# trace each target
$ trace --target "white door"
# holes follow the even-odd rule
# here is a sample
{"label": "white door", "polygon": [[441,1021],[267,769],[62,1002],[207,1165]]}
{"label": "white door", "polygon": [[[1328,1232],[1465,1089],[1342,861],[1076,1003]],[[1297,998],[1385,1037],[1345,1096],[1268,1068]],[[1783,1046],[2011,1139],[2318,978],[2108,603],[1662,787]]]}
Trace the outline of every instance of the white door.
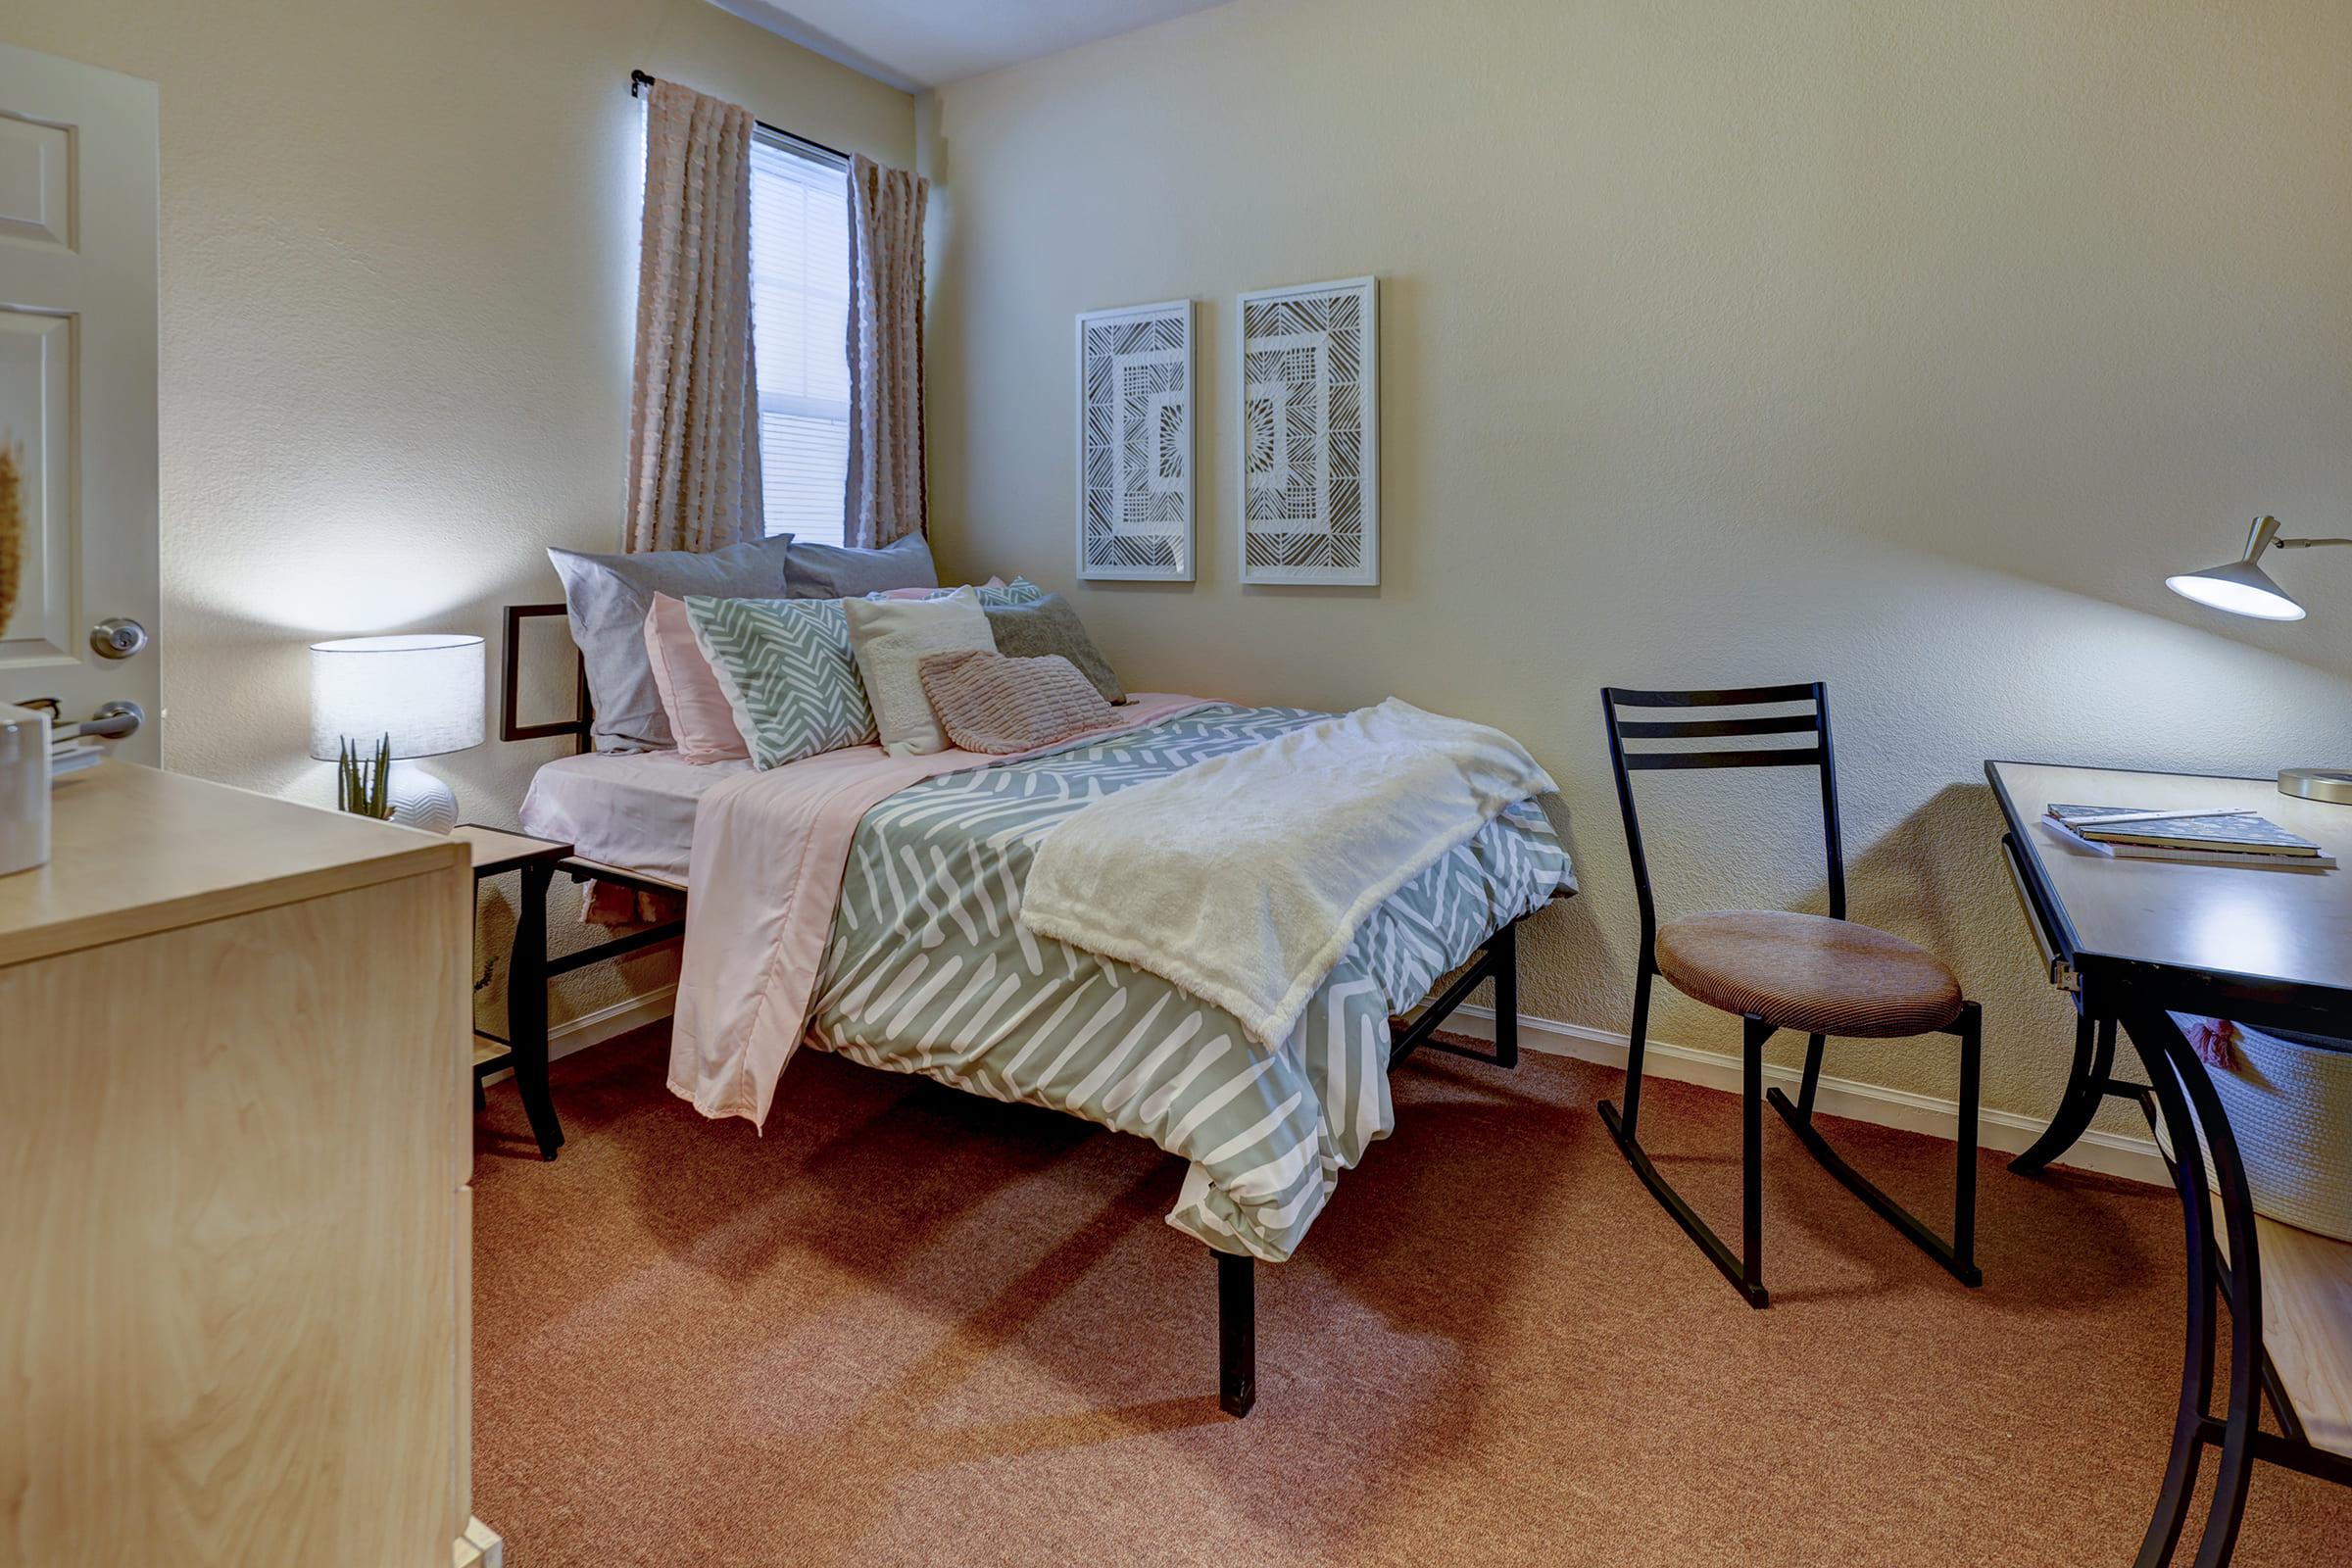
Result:
{"label": "white door", "polygon": [[0,43],[0,441],[18,454],[23,537],[15,606],[0,630],[0,702],[54,698],[69,725],[119,704],[135,704],[145,718],[115,754],[150,765],[161,762],[157,528],[157,341],[158,110],[155,84]]}

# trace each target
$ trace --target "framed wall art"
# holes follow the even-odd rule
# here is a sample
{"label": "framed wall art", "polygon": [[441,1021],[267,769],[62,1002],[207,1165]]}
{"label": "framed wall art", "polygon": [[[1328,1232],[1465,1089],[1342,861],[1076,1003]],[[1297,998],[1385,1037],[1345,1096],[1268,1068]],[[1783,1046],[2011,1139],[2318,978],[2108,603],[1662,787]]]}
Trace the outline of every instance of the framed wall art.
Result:
{"label": "framed wall art", "polygon": [[1190,299],[1081,314],[1077,318],[1078,576],[1082,579],[1195,580],[1193,305]]}
{"label": "framed wall art", "polygon": [[1378,334],[1376,278],[1366,277],[1241,294],[1238,304],[1241,421],[1240,500],[1242,579],[1245,583],[1370,586],[1379,583]]}

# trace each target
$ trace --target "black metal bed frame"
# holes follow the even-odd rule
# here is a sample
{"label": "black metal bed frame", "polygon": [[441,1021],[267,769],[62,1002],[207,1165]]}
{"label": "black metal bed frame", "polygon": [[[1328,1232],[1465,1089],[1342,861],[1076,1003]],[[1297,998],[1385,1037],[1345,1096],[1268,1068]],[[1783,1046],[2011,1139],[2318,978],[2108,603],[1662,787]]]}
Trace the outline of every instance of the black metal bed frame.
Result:
{"label": "black metal bed frame", "polygon": [[[1392,1039],[1387,1066],[1392,1070],[1417,1050],[1427,1049],[1515,1070],[1519,1062],[1516,933],[1518,918],[1491,935],[1466,969]],[[1237,1418],[1249,1415],[1256,1397],[1254,1258],[1211,1249],[1218,1276],[1219,1407]],[[517,724],[521,626],[526,619],[565,615],[566,605],[556,603],[505,606],[505,644],[502,655],[500,739],[505,742],[570,736],[580,753],[589,750],[593,709],[582,657],[578,662],[575,714],[569,719],[530,725]],[[549,979],[683,935],[685,922],[682,916],[549,959],[545,970]],[[1435,1038],[1440,1027],[1483,982],[1494,980],[1493,1052],[1483,1054]],[[573,857],[557,865],[576,883],[594,880],[685,900],[689,894],[678,883]]]}
{"label": "black metal bed frame", "polygon": [[[589,750],[594,710],[583,658],[575,648],[575,712],[569,719],[527,725],[517,723],[521,628],[525,619],[566,616],[565,603],[511,605],[504,608],[504,647],[502,652],[500,740],[507,742],[569,736],[580,754]],[[595,963],[611,960],[684,935],[685,921],[683,917],[645,926],[547,960],[544,971],[549,980]],[[618,885],[635,891],[685,898],[682,885],[573,856],[557,864],[576,884],[592,880]]]}

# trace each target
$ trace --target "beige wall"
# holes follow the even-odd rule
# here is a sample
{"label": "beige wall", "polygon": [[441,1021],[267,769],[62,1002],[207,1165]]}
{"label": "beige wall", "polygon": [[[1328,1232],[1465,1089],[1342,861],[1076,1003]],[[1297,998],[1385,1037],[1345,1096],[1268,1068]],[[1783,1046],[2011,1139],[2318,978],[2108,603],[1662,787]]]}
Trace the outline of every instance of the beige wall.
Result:
{"label": "beige wall", "polygon": [[[161,540],[168,765],[314,801],[331,799],[331,766],[307,760],[308,643],[320,637],[401,629],[469,630],[488,637],[495,671],[501,604],[562,597],[542,548],[619,549],[642,134],[625,76],[636,66],[744,103],[764,121],[902,166],[915,151],[912,100],[694,0],[13,0],[0,15],[0,39],[158,81],[162,116]],[[560,742],[492,742],[425,765],[453,780],[467,816],[510,823],[533,767],[566,750]],[[569,1000],[574,1010],[622,994],[610,970],[582,975]],[[661,984],[667,958],[633,962],[638,987]]]}
{"label": "beige wall", "polygon": [[[1981,760],[1993,755],[2247,772],[2352,756],[2352,551],[2283,560],[2316,613],[2285,628],[2223,619],[2168,596],[2161,575],[2230,555],[2257,510],[2319,532],[2352,532],[2352,6],[2020,0],[1635,4],[1633,0],[1248,0],[948,89],[924,105],[926,158],[940,179],[929,416],[935,528],[950,564],[1072,586],[1072,313],[1186,295],[1199,299],[1199,583],[1077,589],[1077,605],[1131,685],[1337,707],[1397,695],[1511,728],[1562,778],[1586,896],[1543,918],[1524,1000],[1532,1013],[1623,1029],[1636,918],[1594,695],[1602,683],[1703,686],[1826,677],[1838,726],[1855,913],[1935,945],[1988,1008],[1987,1103],[2039,1114],[2054,1101],[2071,1014],[2042,984],[2000,868]],[[1375,591],[1245,590],[1236,583],[1233,299],[1238,290],[1368,272],[1383,280],[1384,583]],[[1821,899],[1813,810],[1798,781],[1750,774],[1660,779],[1650,830],[1668,909]],[[1830,1070],[1949,1098],[1949,1049],[1843,1045]],[[1657,1037],[1719,1049],[1737,1038],[1722,1018],[1682,1004],[1654,1020]]]}

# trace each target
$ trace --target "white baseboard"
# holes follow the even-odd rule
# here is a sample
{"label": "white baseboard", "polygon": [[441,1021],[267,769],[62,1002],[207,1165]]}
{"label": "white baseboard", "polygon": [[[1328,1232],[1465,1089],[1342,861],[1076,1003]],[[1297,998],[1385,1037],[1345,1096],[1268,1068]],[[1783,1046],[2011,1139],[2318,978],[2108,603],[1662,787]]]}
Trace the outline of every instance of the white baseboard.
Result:
{"label": "white baseboard", "polygon": [[[1950,1140],[1955,1139],[1959,1112],[1954,1102],[1824,1074],[1819,1084],[1816,1104],[1823,1113]],[[676,988],[672,983],[595,1010],[550,1029],[550,1060],[556,1060],[671,1015]],[[2153,1140],[2091,1129],[2056,1164],[2170,1188],[2170,1173]],[[1620,1033],[1521,1014],[1520,1036],[1522,1048],[1624,1069],[1630,1042]],[[1735,1094],[1740,1090],[1740,1064],[1730,1056],[1652,1040],[1646,1050],[1647,1070],[1657,1076]],[[1988,1107],[1980,1111],[1980,1146],[2008,1155],[2022,1152],[2037,1138],[2047,1121]],[[1446,1026],[1473,1039],[1492,1040],[1492,1007],[1464,1004]],[[1767,1079],[1791,1088],[1801,1079],[1797,1068],[1767,1064]],[[493,1083],[508,1075],[503,1071],[484,1080]]]}
{"label": "white baseboard", "polygon": [[[593,1010],[581,1016],[551,1027],[549,1034],[549,1057],[551,1062],[671,1015],[677,986],[672,983]],[[511,1075],[508,1069],[484,1076],[484,1085],[498,1083]]]}
{"label": "white baseboard", "polygon": [[[1958,1127],[1958,1107],[1954,1102],[1823,1074],[1818,1086],[1816,1107],[1825,1114],[1953,1140]],[[2169,1187],[2171,1176],[2153,1140],[2091,1129],[2056,1164]],[[1521,1014],[1521,1048],[1624,1068],[1630,1045],[1624,1034]],[[1737,1094],[1740,1089],[1741,1068],[1737,1058],[1650,1040],[1644,1054],[1648,1074]],[[2047,1122],[2001,1110],[1980,1110],[1980,1148],[2010,1154],[2021,1152],[2037,1138]],[[1472,1039],[1492,1040],[1493,1009],[1464,1004],[1446,1025]],[[1767,1064],[1767,1079],[1793,1088],[1802,1076],[1797,1068]]]}

